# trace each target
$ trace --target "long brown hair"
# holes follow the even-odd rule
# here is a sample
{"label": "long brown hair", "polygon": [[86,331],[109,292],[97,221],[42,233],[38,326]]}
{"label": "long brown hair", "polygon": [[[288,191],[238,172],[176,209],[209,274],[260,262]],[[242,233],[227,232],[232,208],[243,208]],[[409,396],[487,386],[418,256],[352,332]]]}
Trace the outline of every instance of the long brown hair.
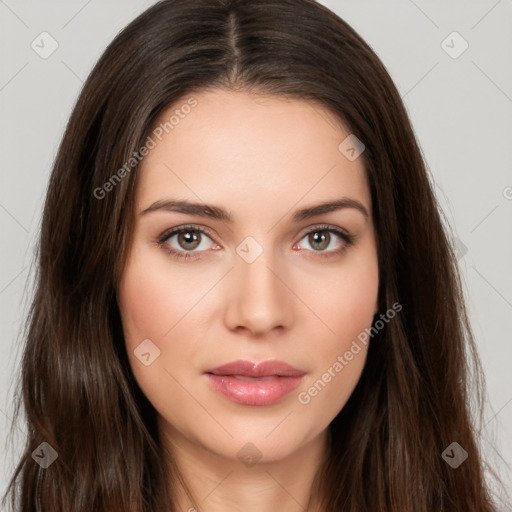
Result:
{"label": "long brown hair", "polygon": [[[54,165],[47,191],[38,250],[36,289],[29,315],[21,371],[21,391],[17,397],[16,416],[24,409],[28,431],[25,449],[8,488],[10,505],[17,511],[119,511],[142,512],[176,510],[168,477],[180,478],[172,466],[167,468],[155,423],[155,410],[138,387],[128,364],[116,295],[132,232],[137,165],[119,172],[111,188],[104,186],[143,145],[159,113],[170,104],[208,88],[223,88],[316,101],[331,111],[365,144],[364,159],[372,200],[379,255],[380,304],[383,311],[399,301],[403,311],[371,340],[363,374],[348,402],[329,427],[332,438],[332,454],[317,476],[325,510],[349,512],[432,512],[491,512],[495,506],[484,478],[485,467],[479,449],[474,422],[482,418],[484,380],[466,314],[456,263],[424,162],[401,98],[387,71],[373,51],[348,24],[314,0],[162,0],[134,20],[110,44],[86,81],[65,131]],[[454,470],[440,455],[454,441],[468,453],[467,460]],[[45,441],[59,456],[46,470],[35,462],[32,453]],[[476,410],[470,409],[472,383],[476,390]]]}

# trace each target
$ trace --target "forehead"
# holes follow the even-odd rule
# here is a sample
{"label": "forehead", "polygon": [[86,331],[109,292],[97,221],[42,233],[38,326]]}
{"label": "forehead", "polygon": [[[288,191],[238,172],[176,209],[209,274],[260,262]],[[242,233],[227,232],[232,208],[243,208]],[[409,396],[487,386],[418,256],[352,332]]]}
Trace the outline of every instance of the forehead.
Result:
{"label": "forehead", "polygon": [[254,214],[255,207],[262,216],[270,204],[281,204],[286,207],[345,196],[356,198],[371,209],[363,159],[348,160],[338,147],[350,133],[332,113],[317,103],[277,96],[261,96],[245,92],[214,90],[190,95],[176,102],[161,113],[150,134],[155,144],[140,164],[137,198],[142,209],[152,202],[169,196],[228,205],[231,210]]}

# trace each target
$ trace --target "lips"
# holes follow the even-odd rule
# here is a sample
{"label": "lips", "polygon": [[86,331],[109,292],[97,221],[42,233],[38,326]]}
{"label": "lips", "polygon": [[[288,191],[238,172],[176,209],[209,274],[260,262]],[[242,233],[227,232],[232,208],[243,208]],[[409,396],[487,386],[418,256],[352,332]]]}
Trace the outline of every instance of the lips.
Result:
{"label": "lips", "polygon": [[210,373],[215,375],[234,376],[238,376],[252,378],[279,377],[299,377],[306,373],[284,362],[278,361],[265,361],[259,364],[248,361],[238,360],[206,371],[205,373]]}
{"label": "lips", "polygon": [[205,373],[210,383],[216,390],[232,401],[246,405],[269,405],[280,400],[299,385],[305,372],[281,361],[266,361],[259,364],[240,360],[207,370]]}

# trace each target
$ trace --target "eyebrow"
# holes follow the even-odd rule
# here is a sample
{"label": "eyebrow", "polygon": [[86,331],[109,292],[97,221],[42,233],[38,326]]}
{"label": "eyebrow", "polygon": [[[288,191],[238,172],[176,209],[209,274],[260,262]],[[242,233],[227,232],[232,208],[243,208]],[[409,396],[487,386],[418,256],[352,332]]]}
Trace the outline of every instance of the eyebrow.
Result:
{"label": "eyebrow", "polygon": [[[139,213],[143,215],[158,211],[166,211],[193,215],[210,218],[216,220],[232,223],[233,219],[230,213],[220,207],[203,203],[196,203],[185,200],[177,200],[168,199],[156,201],[147,208]],[[360,201],[350,198],[339,199],[310,206],[297,210],[292,217],[292,221],[296,223],[313,217],[331,212],[349,208],[355,209],[361,213],[366,217],[370,217],[367,209]]]}

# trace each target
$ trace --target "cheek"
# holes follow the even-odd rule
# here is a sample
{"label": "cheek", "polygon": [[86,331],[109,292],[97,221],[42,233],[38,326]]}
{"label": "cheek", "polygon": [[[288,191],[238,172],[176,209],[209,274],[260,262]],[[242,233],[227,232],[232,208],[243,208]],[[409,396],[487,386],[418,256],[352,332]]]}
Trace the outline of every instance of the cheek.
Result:
{"label": "cheek", "polygon": [[374,251],[368,251],[349,263],[343,272],[331,272],[331,278],[328,285],[324,284],[323,291],[319,290],[309,295],[309,302],[312,310],[317,311],[325,326],[326,335],[320,337],[314,351],[309,352],[310,359],[315,361],[314,369],[300,390],[298,396],[298,402],[305,407],[304,411],[316,417],[319,423],[327,425],[344,406],[358,382],[365,364],[369,340],[368,332],[372,324],[373,317],[377,310],[379,277],[377,259]]}
{"label": "cheek", "polygon": [[[219,277],[218,272],[205,277],[204,273],[187,271],[185,266],[170,265],[165,252],[156,251],[153,247],[135,247],[131,255],[120,282],[118,298],[126,347],[134,375],[143,389],[148,388],[154,384],[161,385],[163,380],[168,383],[169,375],[165,370],[175,373],[177,368],[181,371],[184,360],[188,363],[195,360],[201,351],[203,311],[207,301],[203,300],[209,294]],[[150,366],[144,366],[136,356],[140,343],[149,339],[156,346],[155,350],[159,355]]]}
{"label": "cheek", "polygon": [[204,283],[193,281],[189,273],[177,271],[170,273],[169,266],[164,255],[158,253],[153,250],[149,251],[135,251],[124,273],[120,285],[119,304],[127,346],[133,347],[146,338],[162,341],[186,315],[190,311],[201,296],[203,288],[207,289]]}
{"label": "cheek", "polygon": [[[129,346],[146,338],[159,339],[164,331],[170,328],[172,319],[171,312],[175,310],[173,307],[177,301],[172,294],[167,293],[166,287],[158,277],[150,271],[135,265],[127,269],[120,290],[120,307],[126,341]],[[167,310],[167,316],[163,314]]]}
{"label": "cheek", "polygon": [[[154,405],[163,399],[162,393],[166,394],[173,384],[166,370],[169,366],[168,358],[171,353],[176,357],[183,357],[179,353],[180,345],[169,350],[165,342],[166,334],[172,335],[174,327],[185,314],[185,306],[188,301],[186,295],[187,288],[177,279],[171,278],[162,266],[161,259],[143,250],[134,249],[120,282],[118,298],[127,353],[134,376],[142,390]],[[181,290],[179,294],[172,291],[177,289]],[[149,352],[150,356],[142,356]]]}
{"label": "cheek", "polygon": [[[118,299],[128,357],[133,374],[143,392],[156,409],[169,418],[174,418],[175,412],[187,407],[187,397],[180,390],[180,386],[172,377],[175,373],[173,362],[190,360],[193,343],[180,343],[187,331],[179,330],[186,327],[187,313],[198,299],[198,291],[192,292],[194,285],[180,278],[179,272],[170,275],[168,265],[165,265],[165,257],[142,249],[134,251],[124,272],[119,288]],[[150,353],[145,363],[141,354]]]}
{"label": "cheek", "polygon": [[341,348],[363,330],[371,324],[374,315],[378,309],[378,298],[379,278],[377,257],[374,250],[356,253],[340,267],[326,269],[326,274],[320,277],[317,282],[319,286],[314,288],[309,281],[309,290],[304,290],[303,294],[307,297],[312,310],[316,312],[333,335],[328,346],[330,352],[334,348]]}

